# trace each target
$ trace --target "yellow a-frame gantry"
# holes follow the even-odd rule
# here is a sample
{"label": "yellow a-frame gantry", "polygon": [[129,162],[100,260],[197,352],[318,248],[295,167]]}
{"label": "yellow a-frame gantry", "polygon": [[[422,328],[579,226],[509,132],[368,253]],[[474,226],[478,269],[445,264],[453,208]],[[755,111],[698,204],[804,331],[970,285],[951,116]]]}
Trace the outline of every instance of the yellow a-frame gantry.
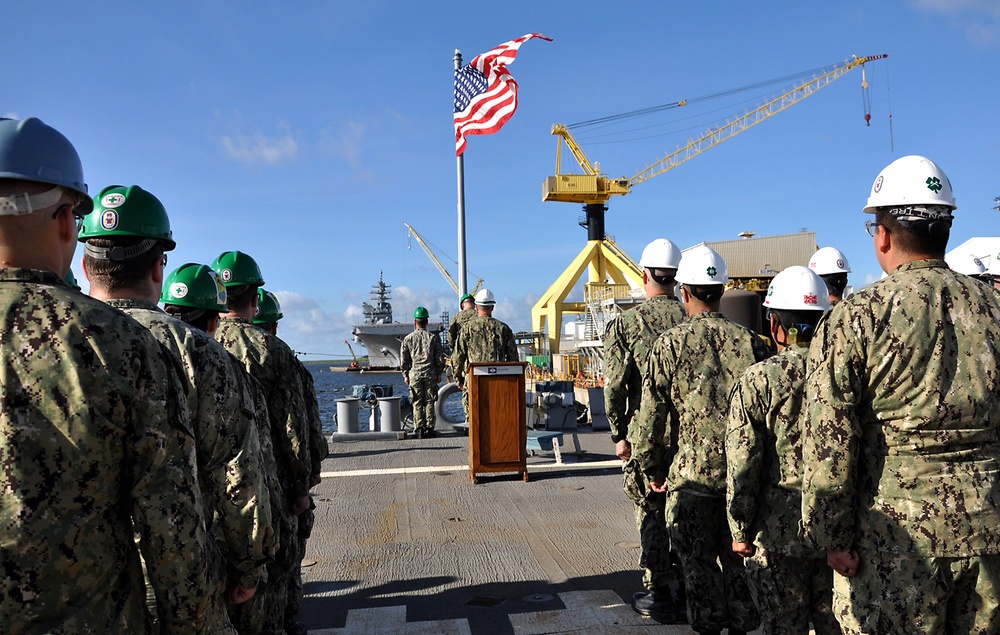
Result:
{"label": "yellow a-frame gantry", "polygon": [[558,353],[563,314],[583,314],[586,310],[585,302],[567,302],[566,298],[579,281],[585,270],[588,270],[588,282],[592,284],[618,283],[638,287],[642,287],[642,276],[641,269],[609,238],[605,237],[601,240],[589,240],[583,249],[536,303],[532,310],[532,330],[538,332],[547,332],[550,353]]}

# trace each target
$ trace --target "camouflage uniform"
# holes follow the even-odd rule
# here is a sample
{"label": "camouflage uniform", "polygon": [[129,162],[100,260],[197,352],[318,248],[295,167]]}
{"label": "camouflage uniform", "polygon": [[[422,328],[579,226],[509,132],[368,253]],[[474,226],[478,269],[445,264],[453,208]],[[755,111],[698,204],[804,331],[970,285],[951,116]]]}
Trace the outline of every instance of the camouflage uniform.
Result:
{"label": "camouflage uniform", "polygon": [[[315,382],[312,374],[304,364],[298,362],[309,425],[309,445],[311,469],[311,482],[319,478],[323,462],[329,454],[329,443],[322,430],[322,421],[315,390]],[[310,508],[298,516],[298,547],[297,562],[300,564],[292,569],[289,582],[285,619],[286,626],[294,622],[300,613],[303,594],[303,585],[301,571],[301,563],[306,553],[307,541],[311,534],[315,519],[315,504],[310,495]]]}
{"label": "camouflage uniform", "polygon": [[[671,296],[659,295],[647,299],[643,304],[624,313],[613,321],[607,331],[604,343],[605,358],[604,389],[607,416],[614,436],[633,442],[629,436],[633,417],[640,404],[643,378],[650,350],[659,336],[686,318],[686,313],[682,304]],[[643,584],[646,589],[670,589],[674,595],[679,595],[682,582],[682,574],[671,555],[665,521],[665,495],[645,490],[642,478],[637,478],[637,462],[631,458],[624,466],[623,488],[635,505],[635,520],[642,547],[639,565],[644,569]]]}
{"label": "camouflage uniform", "polygon": [[308,494],[312,469],[309,443],[310,439],[309,422],[297,360],[289,347],[278,338],[253,325],[249,319],[223,316],[215,336],[223,346],[243,363],[248,372],[259,382],[266,400],[277,475],[282,492],[283,505],[280,526],[280,548],[275,561],[268,569],[268,580],[265,590],[265,622],[258,631],[267,635],[283,633],[289,578],[293,569],[298,566],[298,517],[292,514],[291,505],[295,500]]}
{"label": "camouflage uniform", "polygon": [[409,387],[412,401],[415,431],[433,431],[435,427],[435,406],[437,399],[438,379],[444,371],[445,363],[445,356],[438,336],[424,329],[416,329],[403,339],[401,347],[401,369],[405,380]]}
{"label": "camouflage uniform", "polygon": [[509,326],[489,315],[477,316],[465,322],[461,330],[451,359],[456,381],[463,389],[463,406],[468,420],[469,413],[469,398],[468,385],[464,380],[470,362],[491,362],[518,361],[518,353],[513,334]]}
{"label": "camouflage uniform", "polygon": [[55,273],[8,268],[0,270],[0,396],[0,563],[0,623],[5,633],[144,633],[150,628],[139,556],[133,537],[133,526],[141,537],[142,549],[159,602],[159,616],[163,633],[197,633],[203,628],[209,590],[206,567],[208,540],[204,524],[204,509],[197,478],[195,446],[176,366],[148,331],[123,314],[70,288]]}
{"label": "camouflage uniform", "polygon": [[745,562],[754,601],[761,613],[764,634],[808,634],[810,620],[817,635],[833,635],[841,632],[831,610],[833,573],[826,561],[826,554],[805,544],[799,535],[802,478],[801,431],[807,352],[805,345],[792,344],[777,355],[752,366],[740,378],[732,394],[726,443],[727,479],[727,509],[733,541],[755,544],[755,554]]}
{"label": "camouflage uniform", "polygon": [[226,350],[208,334],[166,314],[154,302],[132,299],[110,299],[107,304],[121,310],[147,328],[174,356],[184,369],[182,379],[187,396],[188,408],[197,443],[200,484],[207,511],[206,522],[210,534],[215,540],[213,576],[215,609],[209,617],[208,626],[221,631],[230,630],[224,602],[226,587],[232,583],[247,588],[256,587],[265,565],[272,560],[274,544],[269,498],[260,451],[259,437],[252,411],[244,411],[237,375]]}
{"label": "camouflage uniform", "polygon": [[672,547],[680,557],[685,578],[688,612],[694,630],[731,628],[749,631],[755,629],[760,619],[750,597],[741,558],[732,552],[725,510],[725,464],[724,447],[729,393],[744,369],[768,355],[762,340],[746,328],[729,321],[718,313],[702,312],[664,333],[653,346],[643,387],[641,408],[636,422],[632,450],[646,483],[664,479],[669,492],[667,504],[667,524]]}
{"label": "camouflage uniform", "polygon": [[831,551],[857,549],[861,558],[855,578],[835,577],[834,610],[846,632],[913,633],[1000,633],[1000,499],[1000,354],[1000,298],[984,284],[949,270],[944,260],[920,260],[901,265],[882,280],[842,300],[821,327],[811,345],[806,393],[810,405],[803,435],[803,520],[806,536],[820,549]]}
{"label": "camouflage uniform", "polygon": [[457,345],[457,341],[462,328],[470,320],[478,316],[477,308],[473,307],[462,310],[452,318],[448,328],[447,343],[453,352]]}

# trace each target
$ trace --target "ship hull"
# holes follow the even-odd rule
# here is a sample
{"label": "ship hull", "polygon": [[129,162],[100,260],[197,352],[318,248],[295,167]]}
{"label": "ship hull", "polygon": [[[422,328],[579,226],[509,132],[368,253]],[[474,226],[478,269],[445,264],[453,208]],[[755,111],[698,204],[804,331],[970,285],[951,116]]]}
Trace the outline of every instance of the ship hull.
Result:
{"label": "ship hull", "polygon": [[[400,368],[400,352],[402,340],[415,329],[412,324],[399,323],[389,324],[370,324],[356,325],[353,329],[354,341],[364,346],[367,350],[369,361],[369,368],[373,370],[396,370]],[[439,332],[442,327],[440,323],[434,322],[428,324],[428,329],[432,332]]]}

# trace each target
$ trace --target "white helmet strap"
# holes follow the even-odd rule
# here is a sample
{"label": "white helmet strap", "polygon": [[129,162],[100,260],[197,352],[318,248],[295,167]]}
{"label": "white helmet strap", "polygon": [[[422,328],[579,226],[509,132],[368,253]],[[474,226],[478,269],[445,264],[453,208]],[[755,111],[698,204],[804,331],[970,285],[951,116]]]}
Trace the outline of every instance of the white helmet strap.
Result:
{"label": "white helmet strap", "polygon": [[45,209],[54,206],[61,199],[63,192],[63,187],[57,186],[44,192],[31,195],[23,193],[0,197],[0,215],[23,215],[30,214],[37,210]]}

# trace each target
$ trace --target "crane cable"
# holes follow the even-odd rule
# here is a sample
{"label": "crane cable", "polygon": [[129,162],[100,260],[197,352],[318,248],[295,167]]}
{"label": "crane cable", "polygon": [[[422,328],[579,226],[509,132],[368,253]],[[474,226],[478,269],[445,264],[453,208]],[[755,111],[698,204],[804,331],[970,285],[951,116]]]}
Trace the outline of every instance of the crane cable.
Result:
{"label": "crane cable", "polygon": [[870,90],[866,75],[866,68],[862,63],[862,93],[864,113],[864,118],[867,126],[870,126],[871,116],[871,99]]}
{"label": "crane cable", "polygon": [[663,111],[690,104],[697,103],[759,88],[773,84],[784,83],[810,75],[824,74],[834,67],[828,66],[768,80],[742,86],[697,97],[607,116],[583,121],[566,125],[568,129],[578,128],[619,121]]}

